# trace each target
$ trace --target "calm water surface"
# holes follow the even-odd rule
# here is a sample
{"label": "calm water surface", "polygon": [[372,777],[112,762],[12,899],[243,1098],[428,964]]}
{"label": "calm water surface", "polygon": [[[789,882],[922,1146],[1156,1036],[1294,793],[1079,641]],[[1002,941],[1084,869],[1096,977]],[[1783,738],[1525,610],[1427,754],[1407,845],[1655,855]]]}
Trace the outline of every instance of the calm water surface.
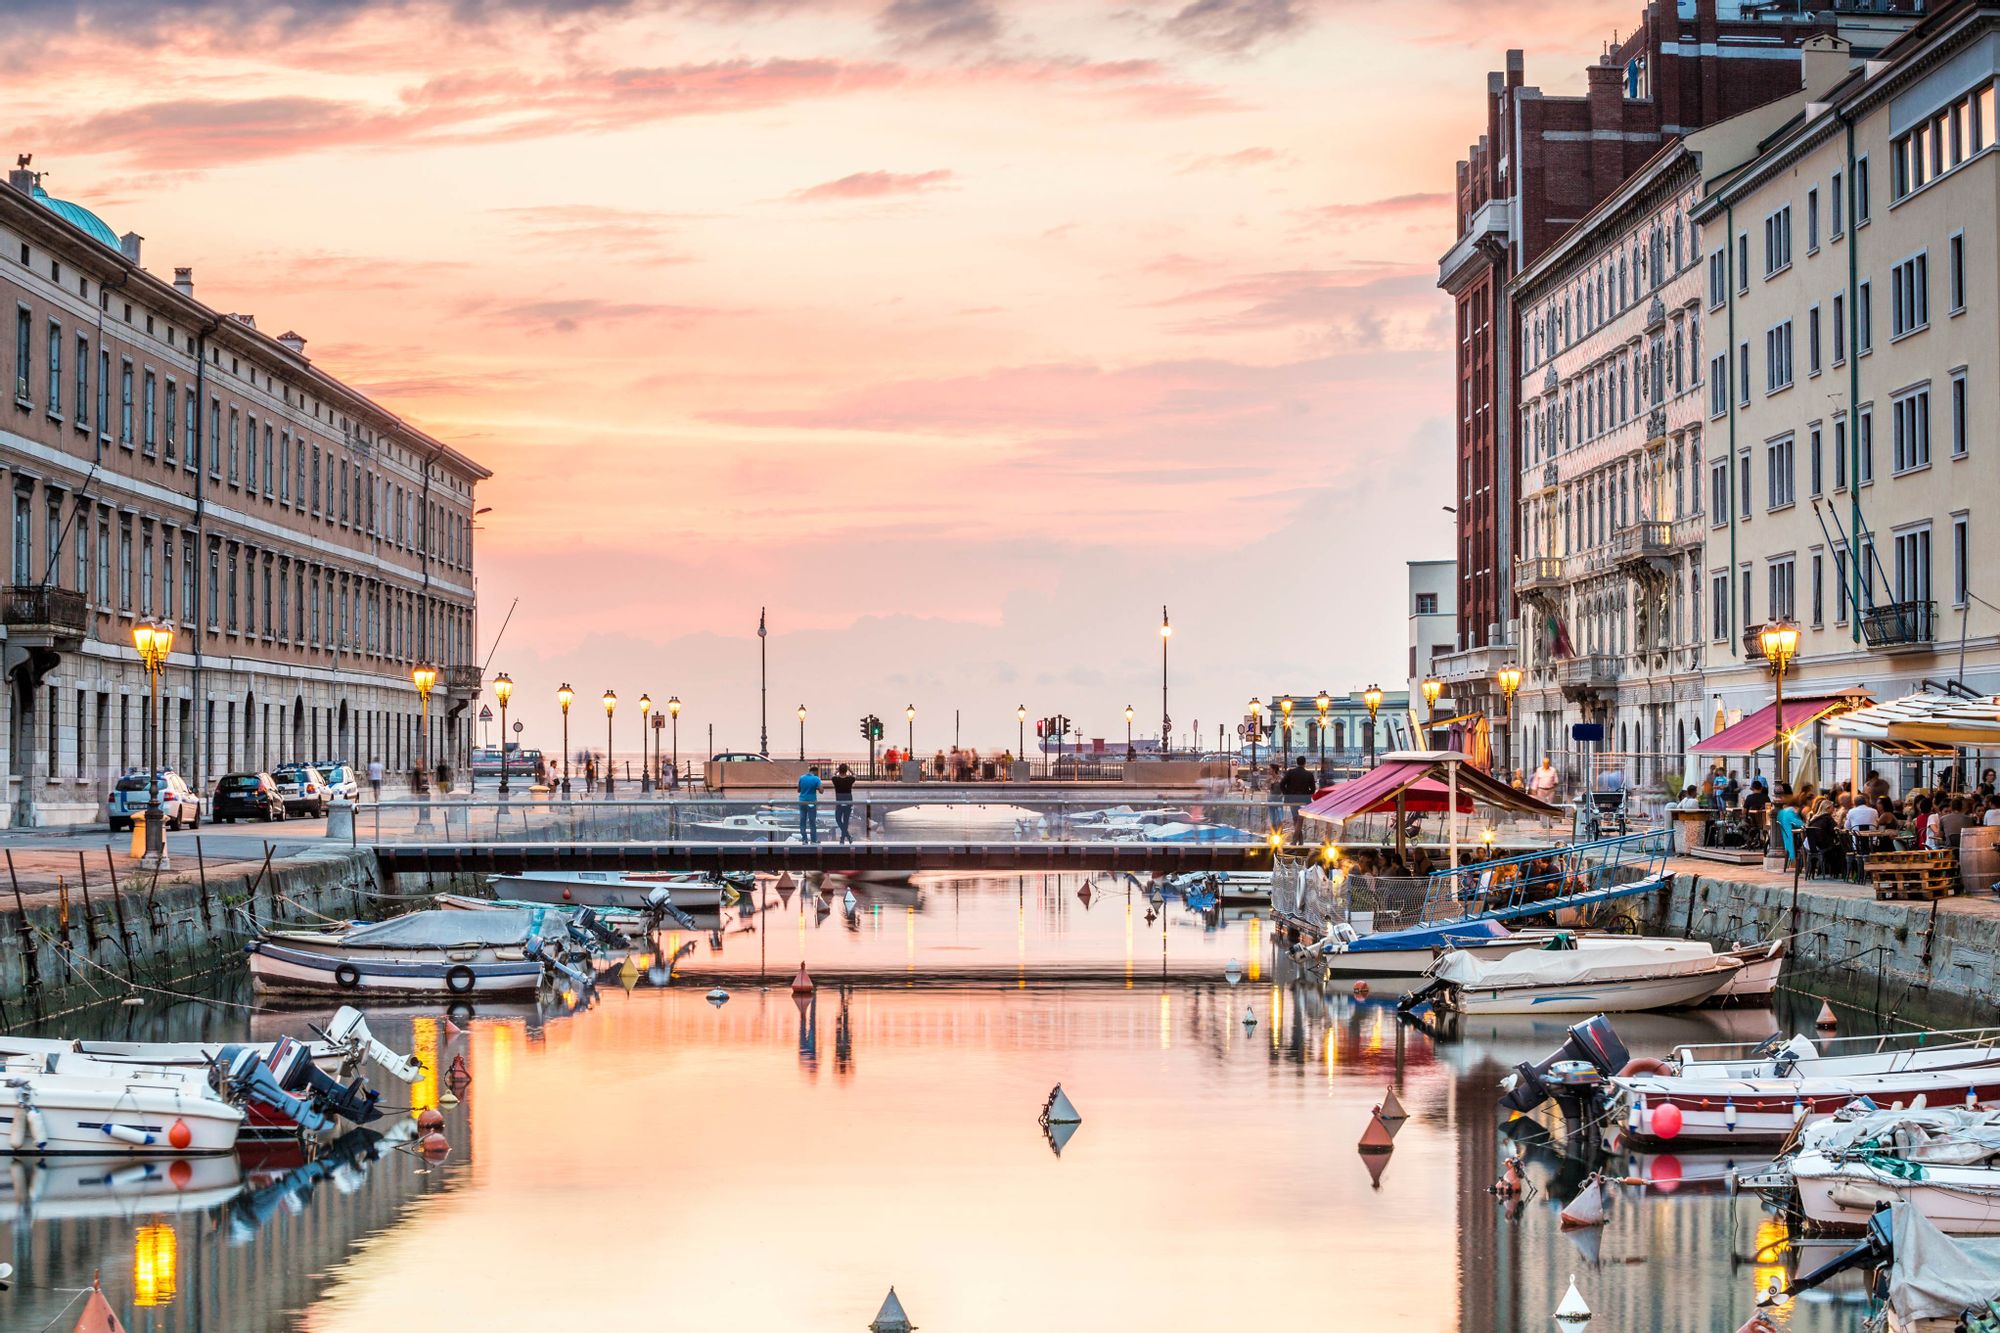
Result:
{"label": "calm water surface", "polygon": [[[1561,1023],[1490,1019],[1435,1035],[1397,1021],[1391,1003],[1295,985],[1272,965],[1267,931],[1246,912],[1218,931],[1172,902],[1150,923],[1145,899],[1101,880],[1086,907],[1073,876],[925,881],[918,889],[857,890],[860,911],[820,913],[799,894],[746,922],[733,913],[719,948],[705,931],[670,936],[587,995],[483,1012],[452,1042],[434,1010],[375,1011],[378,1033],[442,1066],[461,1053],[475,1081],[446,1117],[453,1153],[441,1166],[356,1135],[309,1161],[295,1149],[219,1161],[12,1169],[0,1210],[17,1284],[0,1299],[0,1329],[70,1328],[65,1307],[96,1271],[132,1330],[533,1329],[584,1311],[633,1312],[634,1326],[855,1333],[892,1285],[930,1333],[1010,1333],[1023,1328],[1212,1330],[1285,1324],[1389,1330],[1544,1330],[1572,1272],[1605,1330],[1735,1330],[1764,1281],[1803,1259],[1755,1199],[1723,1188],[1726,1159],[1689,1154],[1622,1159],[1653,1185],[1623,1193],[1601,1235],[1562,1234],[1555,1213],[1582,1173],[1546,1148],[1529,1148],[1535,1197],[1506,1204],[1486,1192],[1508,1147],[1492,1105],[1499,1076],[1561,1043]],[[277,1034],[313,1017],[158,1002],[68,1021],[61,1032],[160,1039]],[[1768,1034],[1769,1013],[1626,1017],[1616,1024],[1633,1050]],[[1782,1311],[1781,1324],[1804,1333],[1859,1330],[1864,1310],[1846,1288]],[[1387,1159],[1355,1152],[1371,1108],[1392,1084],[1412,1114]],[[1035,1123],[1042,1101],[1060,1080],[1084,1119],[1059,1156]],[[796,1001],[784,984],[803,958],[821,981],[812,999]],[[718,1009],[703,997],[719,980],[733,997]],[[410,1099],[432,1106],[440,1090],[426,1081]],[[1239,985],[1223,979],[1229,958],[1246,964]],[[670,986],[661,958],[684,952]],[[248,1001],[240,980],[217,994]]]}

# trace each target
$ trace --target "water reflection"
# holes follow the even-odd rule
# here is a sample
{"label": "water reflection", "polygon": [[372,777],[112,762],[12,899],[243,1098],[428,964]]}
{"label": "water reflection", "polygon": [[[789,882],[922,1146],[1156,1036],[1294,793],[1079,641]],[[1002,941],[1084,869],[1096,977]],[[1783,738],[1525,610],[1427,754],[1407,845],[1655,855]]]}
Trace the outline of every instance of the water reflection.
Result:
{"label": "water reflection", "polygon": [[[1561,1023],[1491,1017],[1427,1031],[1397,1020],[1392,1001],[1303,985],[1241,916],[1225,926],[1101,886],[1085,907],[1071,878],[925,883],[908,903],[858,897],[853,930],[805,893],[708,934],[667,936],[574,1002],[482,1010],[462,1033],[435,1012],[370,1013],[379,1036],[418,1052],[432,1073],[411,1088],[410,1108],[443,1110],[451,1157],[427,1163],[396,1133],[191,1163],[15,1163],[0,1199],[0,1222],[21,1277],[0,1303],[0,1327],[42,1328],[96,1271],[133,1330],[540,1328],[585,1304],[611,1309],[616,1283],[673,1274],[670,1326],[812,1331],[860,1328],[893,1283],[920,1327],[954,1333],[1052,1327],[1206,1332],[1294,1319],[1387,1330],[1543,1330],[1572,1272],[1597,1314],[1592,1330],[1734,1330],[1762,1282],[1802,1259],[1756,1198],[1729,1191],[1722,1158],[1667,1154],[1613,1159],[1608,1169],[1651,1183],[1617,1190],[1603,1228],[1563,1232],[1556,1216],[1590,1168],[1529,1128],[1497,1121],[1496,1082],[1561,1043]],[[192,1005],[97,1015],[97,1035],[155,1039],[274,1035],[300,1016],[242,1018]],[[1768,1014],[1707,1013],[1617,1021],[1633,1050],[1768,1033]],[[1862,1324],[1851,1286],[1783,1313],[1798,1333],[1851,1333]],[[1410,1114],[1385,1156],[1355,1151],[1372,1109],[1392,1086]],[[1083,1118],[1055,1143],[1036,1115],[1059,1081]],[[1506,1155],[1519,1153],[1530,1188],[1520,1199],[1490,1194]],[[795,997],[786,986],[802,952],[820,985]],[[766,989],[755,985],[758,956],[783,940]],[[733,997],[718,1009],[703,998],[718,977]],[[1045,965],[1069,981],[1025,985]],[[453,1095],[455,1058],[472,1080]],[[1162,939],[1171,979],[1156,979]]]}

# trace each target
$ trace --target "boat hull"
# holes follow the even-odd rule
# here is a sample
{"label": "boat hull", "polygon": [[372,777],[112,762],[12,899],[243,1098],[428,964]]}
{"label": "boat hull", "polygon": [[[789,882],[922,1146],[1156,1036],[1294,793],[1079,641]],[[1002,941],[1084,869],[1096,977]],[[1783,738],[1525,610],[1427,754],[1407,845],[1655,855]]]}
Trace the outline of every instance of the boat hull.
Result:
{"label": "boat hull", "polygon": [[490,880],[495,897],[549,905],[624,909],[642,911],[648,909],[647,894],[663,886],[670,891],[673,905],[684,910],[720,906],[727,886],[713,881],[659,877],[622,877],[602,876],[590,878],[553,872],[531,872],[522,874],[493,876]]}
{"label": "boat hull", "polygon": [[1576,984],[1547,984],[1493,987],[1451,985],[1446,996],[1446,1005],[1464,1014],[1590,1014],[1641,1011],[1697,1005],[1711,996],[1737,970],[1734,966],[1696,973],[1658,977],[1637,977]]}
{"label": "boat hull", "polygon": [[1816,1231],[1862,1231],[1878,1206],[1902,1201],[1916,1207],[1929,1222],[1951,1235],[2000,1235],[2000,1172],[1989,1168],[1945,1168],[1926,1165],[1924,1181],[1903,1181],[1860,1161],[1834,1162],[1817,1153],[1804,1153],[1793,1163],[1793,1177],[1806,1223]]}
{"label": "boat hull", "polygon": [[405,996],[442,996],[454,999],[533,995],[543,978],[543,965],[534,959],[458,961],[433,954],[404,957],[347,956],[336,950],[302,949],[272,940],[259,940],[247,946],[253,987],[259,991],[345,994],[359,992]]}
{"label": "boat hull", "polygon": [[[0,1086],[0,1153],[34,1156],[195,1156],[231,1152],[235,1146],[245,1117],[240,1110],[218,1100],[150,1090],[140,1092],[108,1082],[99,1090],[54,1089],[31,1080],[31,1087]],[[23,1146],[11,1147],[16,1120],[26,1117]],[[21,1099],[26,1090],[35,1115],[30,1116]],[[176,1127],[185,1126],[185,1142],[176,1144]]]}
{"label": "boat hull", "polygon": [[[1787,1138],[1801,1118],[1810,1123],[1825,1119],[1864,1096],[1887,1110],[1910,1106],[1921,1096],[1928,1106],[1963,1106],[1970,1100],[1985,1103],[2000,1099],[2000,1066],[1986,1065],[1954,1073],[1831,1080],[1805,1080],[1786,1085],[1770,1079],[1755,1083],[1656,1078],[1614,1080],[1620,1092],[1628,1140],[1641,1145],[1710,1145],[1730,1143],[1779,1143]],[[1653,1112],[1671,1102],[1680,1112],[1680,1126],[1670,1141],[1652,1133]],[[1635,1095],[1644,1099],[1635,1117],[1632,1105]]]}

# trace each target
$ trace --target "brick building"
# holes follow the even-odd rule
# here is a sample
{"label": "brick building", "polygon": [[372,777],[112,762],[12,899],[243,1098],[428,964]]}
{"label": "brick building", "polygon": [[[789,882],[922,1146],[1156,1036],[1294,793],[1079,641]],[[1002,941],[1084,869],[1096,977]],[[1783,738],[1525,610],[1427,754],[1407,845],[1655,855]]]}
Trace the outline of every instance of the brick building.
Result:
{"label": "brick building", "polygon": [[1456,168],[1455,242],[1440,262],[1439,285],[1454,298],[1458,607],[1458,652],[1439,660],[1455,708],[1498,713],[1493,673],[1515,653],[1513,563],[1519,553],[1515,485],[1523,465],[1516,427],[1521,325],[1507,295],[1510,282],[1674,138],[1798,90],[1801,46],[1816,35],[1837,33],[1859,57],[1871,56],[1911,24],[1923,0],[1769,0],[1755,5],[1736,0],[1653,0],[1633,33],[1612,45],[1587,73],[1582,96],[1551,96],[1526,83],[1523,52],[1509,51],[1505,71],[1489,74],[1485,130]]}
{"label": "brick building", "polygon": [[86,208],[48,196],[25,158],[0,191],[0,290],[14,314],[0,323],[0,348],[13,359],[15,395],[0,422],[0,471],[7,485],[11,536],[0,653],[8,688],[0,694],[0,771],[7,783],[0,821],[48,824],[95,821],[112,778],[142,761],[151,701],[131,633],[141,621],[170,622],[177,635],[161,688],[163,763],[200,785],[232,769],[267,768],[288,760],[380,760],[397,772],[421,755],[412,665],[427,660],[441,673],[432,702],[432,755],[462,767],[471,725],[459,716],[476,695],[472,497],[486,470],[326,373],[306,355],[304,337],[263,333],[252,316],[219,312],[196,300],[191,270],[164,282],[140,265],[140,236],[120,236]]}

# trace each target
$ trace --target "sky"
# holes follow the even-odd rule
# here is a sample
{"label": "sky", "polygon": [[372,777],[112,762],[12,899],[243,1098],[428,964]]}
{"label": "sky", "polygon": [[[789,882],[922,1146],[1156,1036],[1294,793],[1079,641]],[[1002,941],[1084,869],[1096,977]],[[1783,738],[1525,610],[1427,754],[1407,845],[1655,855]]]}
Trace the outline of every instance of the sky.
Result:
{"label": "sky", "polygon": [[305,335],[314,363],[490,467],[477,553],[482,662],[513,677],[526,741],[555,749],[555,687],[683,700],[681,756],[757,745],[759,610],[768,606],[772,753],[795,752],[800,703],[814,754],[858,750],[860,715],[880,713],[895,740],[913,703],[920,750],[951,744],[1012,745],[1017,703],[1118,741],[1131,703],[1142,735],[1159,731],[1161,606],[1171,612],[1170,705],[1177,736],[1239,721],[1250,695],[1399,686],[1406,672],[1405,561],[1452,553],[1451,309],[1433,279],[1450,241],[1453,165],[1482,126],[1485,77],[1510,45],[1527,46],[1529,81],[1563,93],[1635,6],[1576,0],[1386,4],[1301,0],[9,0],[7,145],[49,171],[45,186],[144,236],[149,269],[191,264],[202,300]]}

